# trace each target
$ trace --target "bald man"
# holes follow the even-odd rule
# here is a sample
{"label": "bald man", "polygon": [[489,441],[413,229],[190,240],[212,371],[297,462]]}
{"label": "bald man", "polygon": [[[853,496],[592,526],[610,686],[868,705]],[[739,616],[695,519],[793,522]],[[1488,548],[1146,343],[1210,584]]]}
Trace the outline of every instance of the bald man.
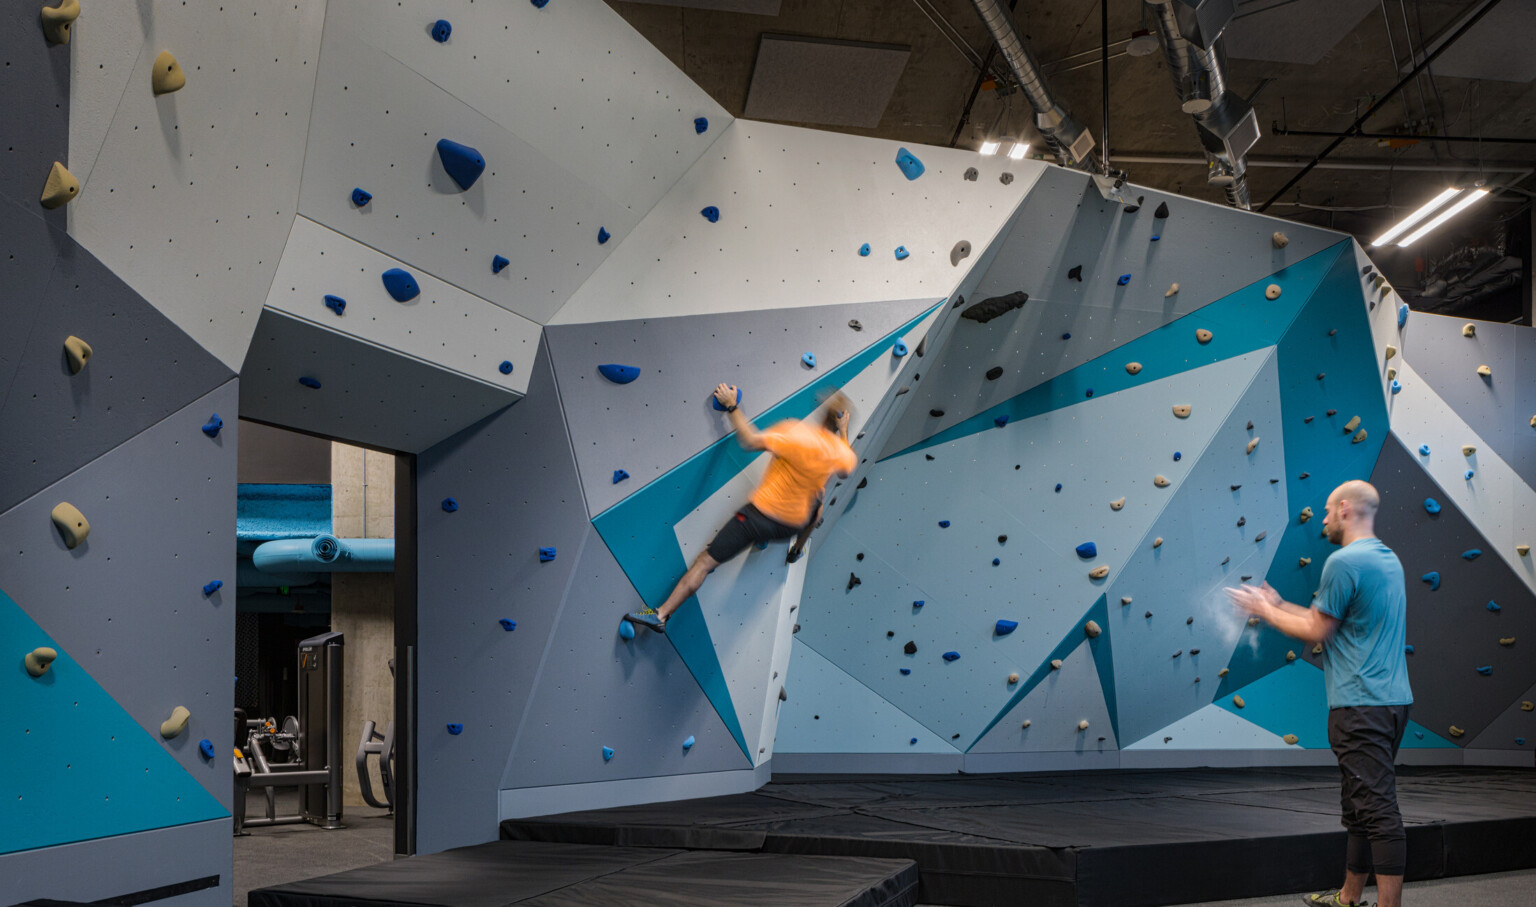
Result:
{"label": "bald man", "polygon": [[1341,767],[1343,823],[1349,834],[1343,888],[1304,896],[1305,904],[1335,907],[1363,905],[1363,888],[1374,867],[1379,907],[1399,907],[1406,860],[1406,837],[1397,801],[1394,763],[1408,720],[1412,698],[1405,656],[1406,598],[1403,570],[1397,556],[1376,537],[1374,522],[1380,499],[1375,487],[1357,479],[1336,487],[1327,500],[1324,528],[1330,542],[1343,547],[1328,558],[1311,609],[1284,601],[1269,584],[1227,590],[1234,603],[1292,638],[1323,646],[1322,658],[1329,710],[1328,739]]}

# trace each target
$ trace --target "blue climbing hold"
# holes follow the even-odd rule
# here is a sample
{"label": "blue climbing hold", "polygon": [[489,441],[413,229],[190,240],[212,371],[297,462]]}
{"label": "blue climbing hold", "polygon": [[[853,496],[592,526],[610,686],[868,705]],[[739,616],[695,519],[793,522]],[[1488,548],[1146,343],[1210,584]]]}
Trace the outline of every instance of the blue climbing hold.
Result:
{"label": "blue climbing hold", "polygon": [[1182,453],[1178,451],[1175,451],[1172,459],[1176,462],[1182,460]]}
{"label": "blue climbing hold", "polygon": [[1502,608],[1494,601],[1490,600],[1485,607],[1490,612],[1496,613],[1501,612]]}
{"label": "blue climbing hold", "polygon": [[1132,275],[1128,273],[1120,276],[1117,280],[1117,285],[1124,286],[1130,282]]}
{"label": "blue climbing hold", "polygon": [[451,23],[444,19],[439,19],[434,24],[431,30],[431,36],[433,40],[439,43],[443,43],[447,41],[451,35],[452,27]]}
{"label": "blue climbing hold", "polygon": [[1493,672],[1493,668],[1490,664],[1485,666],[1481,666],[1476,669],[1479,674],[1483,676],[1490,676]]}
{"label": "blue climbing hold", "polygon": [[925,604],[925,600],[915,600],[912,604],[915,609],[921,609]]}
{"label": "blue climbing hold", "polygon": [[1398,316],[1398,324],[1399,328],[1404,326],[1408,318],[1409,312],[1409,308],[1408,304],[1404,303],[1399,305]]}
{"label": "blue climbing hold", "polygon": [[220,580],[215,579],[205,584],[202,588],[204,596],[210,596],[221,588],[224,583]]}
{"label": "blue climbing hold", "polygon": [[324,296],[324,305],[332,310],[339,316],[343,315],[347,303],[345,299],[338,296],[328,294]]}
{"label": "blue climbing hold", "polygon": [[1420,739],[1420,740],[1424,739],[1424,733],[1417,731],[1414,732],[1416,739]]}
{"label": "blue climbing hold", "polygon": [[701,134],[708,130],[709,125],[708,118],[701,116],[694,119],[694,127],[696,131],[696,134]]}
{"label": "blue climbing hold", "polygon": [[690,750],[695,745],[696,741],[694,736],[690,735],[684,740],[682,745],[684,750]]}
{"label": "blue climbing hold", "polygon": [[538,554],[540,562],[547,562],[556,559],[556,547],[539,547]]}
{"label": "blue climbing hold", "polygon": [[1408,644],[1404,646],[1405,650],[1405,654],[1413,654],[1415,650],[1413,644]]}
{"label": "blue climbing hold", "polygon": [[1517,737],[1513,739],[1515,743],[1520,746],[1524,746],[1526,741],[1524,737]]}
{"label": "blue climbing hold", "polygon": [[862,257],[867,257],[871,252],[870,244],[866,242],[859,247],[858,254]]}
{"label": "blue climbing hold", "polygon": [[[727,412],[726,408],[719,403],[718,399],[711,395],[710,402],[713,409],[720,412]],[[742,391],[738,386],[736,396],[736,404],[739,408],[742,398]]]}
{"label": "blue climbing hold", "polygon": [[605,243],[611,238],[611,234],[604,227],[600,227],[598,234],[598,242],[600,245]]}
{"label": "blue climbing hold", "polygon": [[1071,340],[1071,333],[1064,333],[1060,336],[1062,340]]}
{"label": "blue climbing hold", "polygon": [[604,761],[608,762],[614,757],[615,753],[614,749],[608,746],[602,746],[602,756]]}
{"label": "blue climbing hold", "polygon": [[635,631],[633,625],[627,620],[621,620],[619,631],[620,638],[627,641],[635,639]]}
{"label": "blue climbing hold", "polygon": [[510,264],[509,259],[498,254],[493,256],[492,267],[493,274],[498,274]]}
{"label": "blue climbing hold", "polygon": [[1018,624],[1016,621],[1001,619],[996,621],[994,630],[995,635],[1002,636],[1010,634],[1017,628]]}
{"label": "blue climbing hold", "polygon": [[531,4],[538,9],[542,9],[548,4],[549,0],[530,0]]}
{"label": "blue climbing hold", "polygon": [[503,618],[499,620],[499,622],[502,628],[506,631],[510,632],[515,630],[517,625],[515,620]]}
{"label": "blue climbing hold", "polygon": [[408,272],[399,268],[392,268],[385,271],[382,275],[382,281],[389,295],[398,302],[406,302],[417,297],[420,293],[419,285],[413,276]]}
{"label": "blue climbing hold", "polygon": [[317,379],[307,376],[301,376],[298,380],[301,385],[313,389],[321,389],[321,384]]}
{"label": "blue climbing hold", "polygon": [[1428,456],[1430,453],[1430,447],[1426,444],[1422,444],[1419,448],[1419,452],[1421,456]]}
{"label": "blue climbing hold", "polygon": [[1432,515],[1440,513],[1442,508],[1438,501],[1431,497],[1427,497],[1424,502],[1424,507],[1427,513]]}
{"label": "blue climbing hold", "polygon": [[1061,483],[1057,483],[1054,489],[1056,493],[1060,493],[1063,487]]}
{"label": "blue climbing hold", "polygon": [[217,413],[213,413],[205,424],[201,428],[202,432],[207,436],[211,438],[217,437],[223,425],[223,420]]}
{"label": "blue climbing hold", "polygon": [[514,369],[513,363],[509,360],[505,360],[499,365],[498,369],[502,375],[510,375]]}
{"label": "blue climbing hold", "polygon": [[1150,238],[1150,242],[1156,242],[1160,240],[1160,234],[1153,234]]}
{"label": "blue climbing hold", "polygon": [[463,730],[463,723],[447,723],[446,728],[451,735],[460,735]]}
{"label": "blue climbing hold", "polygon": [[995,425],[1000,428],[1006,426],[1008,423],[1010,418],[1008,414],[1003,414],[994,418]]}
{"label": "blue climbing hold", "polygon": [[894,252],[896,260],[903,260],[909,257],[909,253],[904,246],[897,246]]}
{"label": "blue climbing hold", "polygon": [[1092,398],[1094,394],[1093,388],[1088,388],[1085,392],[1085,397]]}
{"label": "blue climbing hold", "polygon": [[618,469],[613,472],[612,479],[612,484],[616,484],[630,477],[626,470]]}
{"label": "blue climbing hold", "polygon": [[939,520],[938,524],[940,528],[948,528],[951,524],[949,520]]}
{"label": "blue climbing hold", "polygon": [[372,194],[359,187],[353,189],[351,193],[351,200],[355,207],[360,207],[367,205],[372,199]]}
{"label": "blue climbing hold", "polygon": [[898,150],[895,160],[897,165],[909,181],[919,178],[925,171],[925,165],[906,148],[902,147]]}
{"label": "blue climbing hold", "polygon": [[618,384],[627,384],[635,380],[642,373],[639,367],[617,364],[600,364],[598,368],[599,373],[611,382]]}
{"label": "blue climbing hold", "polygon": [[816,368],[816,358],[814,354],[808,351],[802,355],[801,360],[804,365],[809,368]]}
{"label": "blue climbing hold", "polygon": [[1463,559],[1470,561],[1474,560],[1483,553],[1480,549],[1473,548],[1466,551],[1461,555]]}
{"label": "blue climbing hold", "polygon": [[1097,556],[1097,548],[1094,542],[1089,541],[1081,544],[1076,547],[1076,552],[1079,557],[1083,559],[1090,559]]}
{"label": "blue climbing hold", "polygon": [[1000,564],[1000,558],[994,558],[992,562],[994,566],[999,566]]}
{"label": "blue climbing hold", "polygon": [[899,358],[908,355],[908,348],[903,338],[898,338],[895,342],[892,349],[892,356]]}
{"label": "blue climbing hold", "polygon": [[436,147],[441,161],[446,172],[462,190],[468,190],[473,186],[485,169],[486,163],[479,151],[469,146],[445,138],[439,140]]}
{"label": "blue climbing hold", "polygon": [[1464,480],[1469,480],[1473,478],[1475,474],[1475,470],[1469,469],[1464,472]]}
{"label": "blue climbing hold", "polygon": [[212,760],[215,756],[215,747],[211,740],[204,738],[199,743],[199,749],[202,755],[205,759]]}
{"label": "blue climbing hold", "polygon": [[441,501],[441,506],[444,511],[450,513],[455,512],[460,508],[455,498],[451,497],[446,497]]}
{"label": "blue climbing hold", "polygon": [[721,215],[717,206],[708,206],[700,210],[701,215],[712,223],[717,223]]}
{"label": "blue climbing hold", "polygon": [[953,651],[945,652],[942,657],[947,662],[951,662],[960,658],[960,653]]}
{"label": "blue climbing hold", "polygon": [[899,670],[902,675],[906,676],[911,674],[911,668],[900,668]]}
{"label": "blue climbing hold", "polygon": [[1391,384],[1391,393],[1395,395],[1401,392],[1402,386],[1399,380],[1394,379]]}
{"label": "blue climbing hold", "polygon": [[910,745],[916,745],[918,741],[918,738],[914,737],[910,739]]}
{"label": "blue climbing hold", "polygon": [[1435,571],[1431,571],[1421,576],[1422,581],[1430,585],[1432,591],[1437,591],[1440,586],[1441,578],[1439,573]]}

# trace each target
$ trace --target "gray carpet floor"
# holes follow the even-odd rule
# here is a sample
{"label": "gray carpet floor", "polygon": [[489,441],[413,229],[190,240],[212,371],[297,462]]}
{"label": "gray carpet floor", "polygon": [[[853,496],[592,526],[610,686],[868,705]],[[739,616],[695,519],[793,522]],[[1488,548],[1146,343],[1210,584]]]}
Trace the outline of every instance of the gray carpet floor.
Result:
{"label": "gray carpet floor", "polygon": [[[1536,869],[1511,872],[1408,883],[1404,886],[1403,907],[1427,907],[1431,905],[1465,905],[1479,907],[1529,907],[1536,902]],[[1238,900],[1214,901],[1183,907],[1294,907],[1302,903],[1300,895],[1288,895]],[[1366,888],[1364,898],[1369,903],[1375,903],[1375,888]]]}
{"label": "gray carpet floor", "polygon": [[[258,888],[311,878],[388,861],[394,857],[393,818],[383,811],[365,807],[346,807],[343,812],[344,829],[326,830],[307,824],[284,825],[248,829],[249,835],[234,838],[234,859],[233,874],[235,907],[246,907],[248,891]],[[290,815],[297,812],[298,791],[280,791],[277,800],[277,815]],[[252,791],[247,804],[247,818],[265,817],[265,796]]]}

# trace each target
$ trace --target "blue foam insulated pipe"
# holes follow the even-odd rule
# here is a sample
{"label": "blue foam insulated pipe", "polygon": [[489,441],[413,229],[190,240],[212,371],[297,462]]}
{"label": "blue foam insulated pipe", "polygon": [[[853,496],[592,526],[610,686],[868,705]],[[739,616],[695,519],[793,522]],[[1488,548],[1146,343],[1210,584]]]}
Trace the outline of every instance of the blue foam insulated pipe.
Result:
{"label": "blue foam insulated pipe", "polygon": [[257,569],[264,572],[392,572],[394,568],[394,539],[339,539],[330,535],[321,535],[311,538],[284,539],[266,542],[257,548],[251,558]]}

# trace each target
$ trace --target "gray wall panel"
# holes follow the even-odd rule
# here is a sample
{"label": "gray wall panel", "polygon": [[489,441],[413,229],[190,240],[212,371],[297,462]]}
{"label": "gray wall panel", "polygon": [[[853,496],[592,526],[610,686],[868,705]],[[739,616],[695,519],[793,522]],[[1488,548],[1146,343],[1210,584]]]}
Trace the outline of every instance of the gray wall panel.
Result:
{"label": "gray wall panel", "polygon": [[44,210],[38,202],[54,161],[69,165],[70,45],[50,45],[42,32],[39,13],[42,3],[8,3],[0,13],[0,122],[7,122],[5,167],[0,167],[0,193],[22,203],[61,229],[65,226],[66,209]]}
{"label": "gray wall panel", "polygon": [[37,899],[48,899],[93,902],[215,875],[219,877],[219,886],[169,899],[153,901],[156,907],[227,907],[234,899],[232,868],[233,856],[231,819],[222,819],[9,854],[0,856],[0,878],[4,878],[6,903],[21,903]]}
{"label": "gray wall panel", "polygon": [[1532,686],[1516,702],[1512,703],[1467,746],[1471,749],[1497,749],[1516,750],[1528,752],[1536,750],[1536,709],[1527,710],[1524,704],[1536,702],[1536,686]]}
{"label": "gray wall panel", "polygon": [[[76,242],[65,239],[59,246],[57,261],[14,378],[13,390],[0,413],[0,460],[8,466],[0,475],[0,511],[12,505],[133,436],[228,380],[233,374]],[[78,375],[69,374],[62,347],[69,335],[79,336],[93,347],[93,356]],[[227,421],[236,417],[231,407],[221,413]]]}
{"label": "gray wall panel", "polygon": [[[179,704],[193,713],[186,731],[163,744],[169,753],[227,809],[232,799],[229,762],[225,759],[203,760],[197,744],[205,736],[226,750],[233,704],[235,471],[237,443],[237,380],[231,380],[0,516],[0,586],[147,731],[159,739],[159,726]],[[67,549],[51,522],[50,510],[62,500],[76,505],[91,523],[89,538],[73,550]],[[199,429],[212,410],[227,415],[220,437],[209,439]],[[203,584],[218,579],[224,587],[205,597]]]}
{"label": "gray wall panel", "polygon": [[72,243],[63,232],[49,228],[42,219],[18,203],[0,197],[0,279],[7,291],[0,295],[0,322],[5,325],[0,334],[0,411],[4,407],[52,274],[59,249]]}
{"label": "gray wall panel", "polygon": [[[1536,663],[1519,648],[1536,640],[1536,598],[1423,470],[1395,435],[1385,444],[1371,480],[1380,491],[1382,501],[1376,525],[1380,538],[1396,552],[1404,567],[1408,598],[1408,643],[1416,647],[1408,661],[1415,699],[1413,720],[1446,738],[1450,724],[1464,729],[1468,735],[1455,741],[1465,746],[1536,680]],[[1419,578],[1430,570],[1440,573],[1441,587],[1435,592]],[[1440,514],[1431,516],[1424,508],[1425,497],[1434,497],[1443,506]],[[1460,555],[1475,547],[1485,553],[1471,562]],[[1518,637],[1516,646],[1500,646],[1499,638]],[[1478,666],[1493,666],[1491,677],[1478,674]],[[1496,613],[1487,610],[1487,602],[1494,601],[1503,609]]]}

